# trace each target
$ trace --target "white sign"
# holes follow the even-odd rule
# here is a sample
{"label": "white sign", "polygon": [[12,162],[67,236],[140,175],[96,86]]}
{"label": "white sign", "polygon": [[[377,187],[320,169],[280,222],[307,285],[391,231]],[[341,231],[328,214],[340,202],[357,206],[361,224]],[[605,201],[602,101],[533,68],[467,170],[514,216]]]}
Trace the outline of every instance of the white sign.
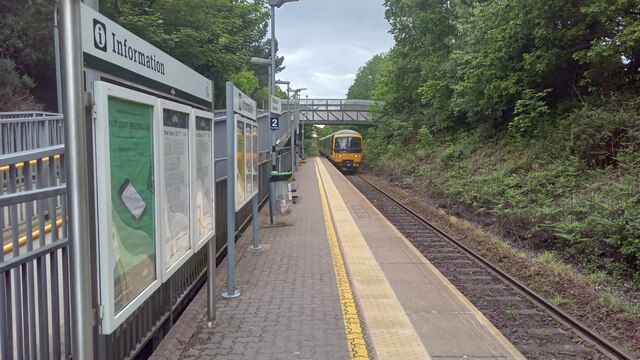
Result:
{"label": "white sign", "polygon": [[235,113],[242,115],[254,121],[257,119],[257,105],[255,101],[245,94],[240,90],[234,86],[233,99],[233,108]]}
{"label": "white sign", "polygon": [[214,100],[210,80],[160,50],[89,7],[81,4],[81,13],[82,48],[84,53],[84,60],[89,68],[109,74],[188,100],[190,96],[210,103]]}
{"label": "white sign", "polygon": [[163,224],[165,266],[165,270],[169,269],[191,250],[190,231],[190,209],[189,144],[189,122],[190,110],[183,112],[168,108],[162,108],[163,130],[162,144],[163,150],[162,184],[163,184],[161,197],[163,201],[162,207],[164,216],[161,220]]}
{"label": "white sign", "polygon": [[282,101],[281,99],[274,96],[272,96],[271,110],[269,111],[273,114],[282,114]]}

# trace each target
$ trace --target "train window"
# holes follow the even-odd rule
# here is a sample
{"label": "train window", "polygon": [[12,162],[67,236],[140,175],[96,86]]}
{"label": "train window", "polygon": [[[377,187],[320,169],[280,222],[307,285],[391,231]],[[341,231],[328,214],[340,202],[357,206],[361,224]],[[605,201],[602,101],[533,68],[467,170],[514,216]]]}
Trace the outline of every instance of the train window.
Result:
{"label": "train window", "polygon": [[357,137],[337,137],[335,140],[335,151],[340,152],[361,152],[362,150],[361,139]]}

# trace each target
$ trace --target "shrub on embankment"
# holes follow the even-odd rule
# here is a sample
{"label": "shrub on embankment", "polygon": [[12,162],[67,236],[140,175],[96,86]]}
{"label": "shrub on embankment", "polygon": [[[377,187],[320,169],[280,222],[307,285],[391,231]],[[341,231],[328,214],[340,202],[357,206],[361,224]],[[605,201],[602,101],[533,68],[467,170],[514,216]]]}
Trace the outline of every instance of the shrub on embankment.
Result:
{"label": "shrub on embankment", "polygon": [[632,97],[585,105],[564,114],[551,114],[544,124],[537,127],[536,133],[524,138],[507,129],[499,131],[489,125],[432,134],[423,128],[416,132],[414,137],[408,136],[404,142],[390,142],[375,128],[369,133],[366,160],[368,165],[438,198],[453,199],[482,217],[496,222],[500,229],[525,248],[552,250],[588,271],[601,271],[640,283],[640,100]]}

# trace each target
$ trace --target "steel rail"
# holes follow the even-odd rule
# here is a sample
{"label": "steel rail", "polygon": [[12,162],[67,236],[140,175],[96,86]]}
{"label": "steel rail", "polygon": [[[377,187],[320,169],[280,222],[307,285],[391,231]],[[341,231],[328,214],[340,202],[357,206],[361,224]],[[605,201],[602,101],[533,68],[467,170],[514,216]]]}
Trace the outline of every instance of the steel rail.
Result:
{"label": "steel rail", "polygon": [[537,305],[563,324],[570,327],[579,335],[584,339],[590,342],[601,352],[610,358],[615,359],[633,360],[635,358],[620,349],[601,335],[591,330],[585,325],[556,306],[547,301],[528,287],[495,266],[478,254],[463,244],[453,238],[408,207],[398,201],[381,189],[361,176],[355,175],[359,178],[408,212],[421,222],[428,226],[444,238],[452,243],[504,281],[513,287],[524,296]]}

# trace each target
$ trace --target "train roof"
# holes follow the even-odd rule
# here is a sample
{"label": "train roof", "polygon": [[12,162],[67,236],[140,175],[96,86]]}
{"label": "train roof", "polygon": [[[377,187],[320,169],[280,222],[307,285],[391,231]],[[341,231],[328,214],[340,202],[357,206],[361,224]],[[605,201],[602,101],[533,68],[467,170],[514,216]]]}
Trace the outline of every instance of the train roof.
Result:
{"label": "train roof", "polygon": [[359,133],[355,131],[351,130],[340,130],[332,134],[333,135],[350,134],[354,134],[359,135]]}

